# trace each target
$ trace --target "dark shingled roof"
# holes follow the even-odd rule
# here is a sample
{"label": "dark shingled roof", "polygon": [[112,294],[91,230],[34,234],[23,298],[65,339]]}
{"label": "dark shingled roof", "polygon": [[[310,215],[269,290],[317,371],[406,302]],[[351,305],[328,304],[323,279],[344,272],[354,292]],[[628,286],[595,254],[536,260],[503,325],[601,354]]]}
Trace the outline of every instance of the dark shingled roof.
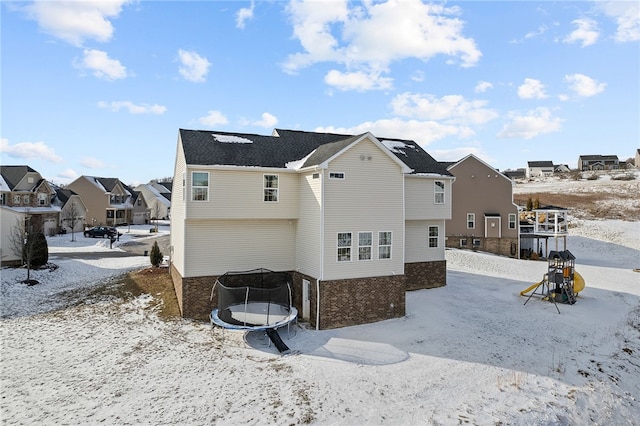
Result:
{"label": "dark shingled roof", "polygon": [[24,165],[17,165],[13,166],[0,166],[0,173],[5,181],[9,186],[9,190],[13,190],[23,177],[28,173],[37,173],[37,171],[28,166]]}
{"label": "dark shingled roof", "polygon": [[[364,135],[349,135],[329,133],[319,133],[294,130],[275,129],[273,136],[179,129],[187,164],[208,165],[226,165],[285,168],[287,163],[305,159],[304,167],[321,164]],[[443,175],[452,175],[414,141],[395,139],[378,139],[382,142],[387,141],[399,142],[391,152],[416,173],[431,173]]]}

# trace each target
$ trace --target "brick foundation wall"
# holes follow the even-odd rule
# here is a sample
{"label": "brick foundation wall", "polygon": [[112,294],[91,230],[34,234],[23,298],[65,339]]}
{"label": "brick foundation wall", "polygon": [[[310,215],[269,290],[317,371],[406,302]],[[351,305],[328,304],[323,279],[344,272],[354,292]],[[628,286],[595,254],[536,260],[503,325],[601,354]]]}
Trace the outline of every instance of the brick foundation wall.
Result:
{"label": "brick foundation wall", "polygon": [[[518,256],[517,250],[518,244],[518,238],[489,238],[473,236],[448,236],[446,240],[446,247],[462,249],[469,249],[496,254],[507,257],[517,258]],[[460,239],[467,239],[467,247],[460,247]],[[480,245],[476,247],[471,246],[473,239],[480,240]],[[512,244],[515,244],[515,250],[512,255]]]}
{"label": "brick foundation wall", "polygon": [[406,289],[408,291],[441,287],[446,285],[446,260],[441,261],[405,263]]}
{"label": "brick foundation wall", "polygon": [[217,306],[217,291],[214,291],[213,300],[210,300],[211,295],[211,291],[218,277],[216,276],[207,276],[183,278],[176,270],[172,269],[172,277],[181,312],[183,318],[188,318],[200,320],[209,320],[210,311]]}
{"label": "brick foundation wall", "polygon": [[[355,279],[324,281],[320,282],[320,329],[328,329],[369,323],[405,316],[405,275],[372,277]],[[311,303],[316,303],[314,298]]]}

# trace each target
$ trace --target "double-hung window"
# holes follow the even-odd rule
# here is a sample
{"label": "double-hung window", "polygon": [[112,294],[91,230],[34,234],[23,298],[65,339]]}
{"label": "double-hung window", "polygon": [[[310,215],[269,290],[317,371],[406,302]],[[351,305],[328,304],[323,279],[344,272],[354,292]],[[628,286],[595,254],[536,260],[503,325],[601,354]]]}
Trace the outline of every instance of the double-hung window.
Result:
{"label": "double-hung window", "polygon": [[38,205],[43,206],[47,204],[47,198],[48,194],[44,193],[38,193]]}
{"label": "double-hung window", "polygon": [[517,225],[516,218],[516,214],[509,214],[508,219],[508,228],[511,229],[516,229],[516,223]]}
{"label": "double-hung window", "polygon": [[351,261],[352,237],[351,232],[342,232],[337,234],[337,260],[340,262]]}
{"label": "double-hung window", "polygon": [[467,229],[475,229],[475,213],[468,213],[467,216]]}
{"label": "double-hung window", "polygon": [[445,202],[445,183],[442,181],[435,181],[434,184],[434,203],[437,204],[444,204]]}
{"label": "double-hung window", "polygon": [[378,259],[391,259],[392,249],[392,232],[388,231],[379,232],[378,239]]}
{"label": "double-hung window", "polygon": [[372,232],[359,232],[358,235],[359,239],[358,246],[358,260],[372,260]]}
{"label": "double-hung window", "polygon": [[263,193],[264,199],[263,197],[264,202],[278,202],[279,183],[278,179],[278,175],[265,174],[263,180]]}
{"label": "double-hung window", "polygon": [[436,248],[438,247],[439,227],[437,226],[429,226],[428,229],[428,244],[429,248]]}
{"label": "double-hung window", "polygon": [[192,172],[192,201],[208,201],[209,187],[209,172]]}

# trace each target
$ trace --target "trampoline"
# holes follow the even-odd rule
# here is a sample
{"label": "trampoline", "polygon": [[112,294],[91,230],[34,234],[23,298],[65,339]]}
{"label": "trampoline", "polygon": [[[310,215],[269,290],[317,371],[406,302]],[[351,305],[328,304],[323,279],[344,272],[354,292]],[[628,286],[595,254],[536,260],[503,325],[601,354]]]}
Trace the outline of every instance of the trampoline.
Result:
{"label": "trampoline", "polygon": [[254,331],[265,331],[281,353],[289,350],[282,341],[276,330],[296,320],[298,312],[292,305],[291,287],[292,281],[291,274],[284,272],[276,272],[262,268],[247,271],[227,272],[216,280],[211,292],[210,302],[212,302],[215,290],[218,289],[218,301],[217,308],[211,311],[210,318],[212,324],[227,329]]}

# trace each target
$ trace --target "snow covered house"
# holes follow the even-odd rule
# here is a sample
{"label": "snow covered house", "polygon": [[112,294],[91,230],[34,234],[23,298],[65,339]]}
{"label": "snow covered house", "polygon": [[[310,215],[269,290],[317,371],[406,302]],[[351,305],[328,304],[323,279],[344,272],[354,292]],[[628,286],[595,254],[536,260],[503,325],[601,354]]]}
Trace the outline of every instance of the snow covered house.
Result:
{"label": "snow covered house", "polygon": [[128,223],[132,223],[134,191],[126,185],[116,178],[108,178],[82,175],[78,178],[66,186],[66,188],[80,195],[87,208],[86,226],[96,226],[101,225],[110,226],[114,226]]}
{"label": "snow covered house", "polygon": [[170,217],[172,182],[160,182],[153,180],[146,184],[141,184],[134,188],[135,190],[140,192],[144,198],[149,209],[149,219],[169,219]]}
{"label": "snow covered house", "polygon": [[379,139],[371,134],[344,135],[275,129],[270,136],[179,129],[174,176],[171,218],[171,273],[183,317],[206,319],[218,300],[209,301],[216,278],[227,272],[261,268],[290,272],[293,277],[293,301],[301,316],[319,330],[372,322],[405,315],[405,291],[446,285],[445,220],[451,218],[451,187],[454,177],[414,141]]}
{"label": "snow covered house", "polygon": [[519,253],[519,214],[518,207],[513,201],[513,181],[508,177],[474,155],[470,154],[457,162],[448,166],[447,170],[456,177],[452,190],[452,218],[446,221],[446,243],[447,247],[478,250],[505,256],[518,257]]}
{"label": "snow covered house", "polygon": [[49,235],[57,234],[59,223],[60,207],[51,204],[55,193],[51,185],[34,169],[26,165],[2,165],[0,169],[0,220],[1,224],[0,253],[0,264],[4,265],[19,264],[22,256],[15,254],[11,241],[12,229],[19,225],[29,232],[37,231]]}

